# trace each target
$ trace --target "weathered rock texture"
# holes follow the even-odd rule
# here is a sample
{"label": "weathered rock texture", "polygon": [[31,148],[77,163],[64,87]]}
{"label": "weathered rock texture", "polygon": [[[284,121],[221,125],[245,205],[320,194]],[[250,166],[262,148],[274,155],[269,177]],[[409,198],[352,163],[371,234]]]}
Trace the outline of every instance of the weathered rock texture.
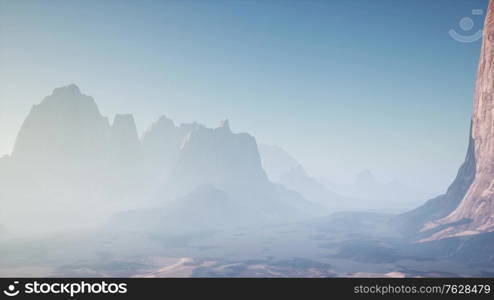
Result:
{"label": "weathered rock texture", "polygon": [[[471,137],[472,144],[469,148],[465,165],[470,165],[473,161],[475,166],[473,179],[457,207],[446,216],[427,223],[422,229],[423,233],[428,231],[435,232],[424,240],[433,240],[448,237],[466,235],[494,231],[494,100],[494,1],[490,1],[483,31],[483,40],[476,82],[472,120]],[[460,180],[471,179],[470,171],[465,174],[459,172]]]}

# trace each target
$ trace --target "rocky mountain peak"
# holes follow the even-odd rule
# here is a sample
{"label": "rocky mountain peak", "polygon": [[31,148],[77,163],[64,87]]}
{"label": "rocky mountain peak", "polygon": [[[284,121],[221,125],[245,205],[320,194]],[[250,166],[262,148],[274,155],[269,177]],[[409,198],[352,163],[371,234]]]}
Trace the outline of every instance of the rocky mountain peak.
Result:
{"label": "rocky mountain peak", "polygon": [[114,119],[114,121],[112,127],[115,131],[128,133],[129,134],[133,136],[137,136],[137,129],[136,124],[134,118],[132,114],[117,114]]}
{"label": "rocky mountain peak", "polygon": [[253,185],[260,182],[267,183],[267,177],[263,169],[255,138],[245,133],[232,133],[228,127],[224,126],[219,128],[214,129],[203,127],[199,127],[194,130],[189,132],[180,151],[176,167],[173,173],[174,186],[185,186],[188,188],[208,184],[218,185],[239,184]]}
{"label": "rocky mountain peak", "polygon": [[176,126],[173,120],[165,116],[160,116],[160,117],[156,123],[155,122],[155,126],[163,128],[175,128]]}
{"label": "rocky mountain peak", "polygon": [[123,162],[127,163],[133,163],[128,160],[135,160],[139,157],[140,153],[140,142],[135,121],[132,114],[117,114],[114,119],[111,129],[111,139],[113,155],[115,157],[120,157]]}
{"label": "rocky mountain peak", "polygon": [[18,134],[13,153],[13,157],[22,158],[28,161],[34,161],[48,163],[52,161],[77,161],[77,158],[85,157],[88,159],[99,156],[105,144],[109,128],[108,119],[102,116],[93,98],[82,94],[77,86],[71,85],[63,87],[56,88],[51,95],[43,99],[41,103],[32,107],[31,111],[25,120]]}
{"label": "rocky mountain peak", "polygon": [[78,86],[74,84],[71,84],[69,85],[57,88],[55,88],[52,94],[53,95],[61,96],[65,96],[82,95]]}
{"label": "rocky mountain peak", "polygon": [[228,130],[226,131],[231,131],[230,129],[229,120],[227,119],[220,121],[220,126],[217,128],[219,129]]}

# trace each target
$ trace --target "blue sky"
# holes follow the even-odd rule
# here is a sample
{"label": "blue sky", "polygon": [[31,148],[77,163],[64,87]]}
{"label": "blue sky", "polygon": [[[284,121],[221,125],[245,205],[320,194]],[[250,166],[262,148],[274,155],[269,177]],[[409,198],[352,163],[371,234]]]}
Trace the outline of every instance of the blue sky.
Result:
{"label": "blue sky", "polygon": [[[0,155],[10,153],[19,126],[33,104],[38,103],[56,87],[76,83],[84,93],[94,97],[103,114],[113,118],[115,113],[134,113],[140,130],[144,130],[160,115],[167,115],[179,123],[195,121],[215,127],[221,119],[229,118],[233,130],[249,132],[262,142],[281,146],[303,163],[311,174],[335,181],[346,181],[359,171],[370,169],[383,180],[396,179],[434,193],[444,190],[455,175],[465,155],[472,102],[473,86],[481,42],[461,43],[447,35],[450,28],[467,35],[481,29],[483,16],[472,15],[472,9],[485,9],[487,0],[357,0],[317,1],[313,0],[189,1],[0,1]],[[475,26],[467,33],[458,24],[462,17],[471,17]]]}

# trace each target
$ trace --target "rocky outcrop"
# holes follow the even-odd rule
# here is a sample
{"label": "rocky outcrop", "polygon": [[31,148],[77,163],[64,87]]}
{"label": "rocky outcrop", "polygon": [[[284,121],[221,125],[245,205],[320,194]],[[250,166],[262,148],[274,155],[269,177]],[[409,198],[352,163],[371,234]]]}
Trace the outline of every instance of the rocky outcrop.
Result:
{"label": "rocky outcrop", "polygon": [[73,168],[77,169],[91,167],[102,163],[106,154],[107,140],[110,128],[107,118],[103,117],[100,113],[93,98],[82,94],[77,86],[71,85],[56,89],[38,105],[33,106],[30,113],[22,125],[15,144],[12,156],[15,161],[29,164],[31,168],[41,171],[47,168],[54,170],[62,169],[67,170]]}
{"label": "rocky outcrop", "polygon": [[193,131],[204,126],[196,123],[182,124],[180,126],[176,126],[172,120],[162,115],[144,134],[142,140],[142,145],[146,167],[150,175],[157,178],[162,181],[165,181],[170,172],[177,162],[180,151],[188,135]]}
{"label": "rocky outcrop", "polygon": [[260,157],[255,139],[248,134],[244,133],[234,134],[230,129],[228,121],[224,121],[219,127],[215,129],[200,127],[190,132],[184,141],[175,167],[170,178],[173,186],[178,187],[183,187],[184,190],[190,190],[204,184],[210,184],[218,186],[240,185],[257,186],[268,183],[267,177],[262,167]]}
{"label": "rocky outcrop", "polygon": [[414,212],[409,213],[408,217],[418,214],[420,218],[414,220],[418,224],[422,223],[416,221],[429,221],[421,229],[423,241],[440,239],[448,237],[468,235],[494,231],[494,2],[490,0],[484,26],[482,47],[476,81],[471,130],[470,144],[465,162],[460,170],[456,179],[449,189],[447,194],[431,201]]}
{"label": "rocky outcrop", "polygon": [[[170,174],[167,182],[157,197],[161,200],[165,195],[175,199],[186,196],[192,191],[205,186],[210,186],[223,192],[234,202],[255,214],[257,218],[267,222],[301,218],[321,211],[320,207],[307,201],[298,193],[288,190],[281,185],[270,182],[262,167],[261,160],[255,138],[246,133],[232,133],[228,121],[223,121],[218,128],[211,128],[199,127],[189,133],[181,147],[177,162]],[[237,214],[233,210],[230,214]]]}
{"label": "rocky outcrop", "polygon": [[144,175],[144,168],[142,148],[135,121],[133,115],[129,114],[117,114],[115,117],[109,132],[107,155],[105,163],[106,170],[98,170],[108,175],[105,177],[106,185],[110,187],[105,193],[105,198],[126,199],[139,199],[141,194],[148,185],[149,178]]}
{"label": "rocky outcrop", "polygon": [[133,162],[140,161],[142,157],[141,145],[138,134],[134,118],[131,114],[117,114],[112,125],[110,133],[111,144],[113,157],[118,157],[120,162]]}
{"label": "rocky outcrop", "polygon": [[[472,121],[472,130],[471,135],[474,143],[475,167],[475,177],[465,196],[456,209],[446,217],[426,225],[425,229],[433,228],[446,225],[444,229],[434,234],[431,239],[485,232],[494,230],[494,1],[490,1],[484,27],[482,47],[477,75]],[[449,224],[455,224],[459,222],[463,223],[458,226],[447,226]]]}

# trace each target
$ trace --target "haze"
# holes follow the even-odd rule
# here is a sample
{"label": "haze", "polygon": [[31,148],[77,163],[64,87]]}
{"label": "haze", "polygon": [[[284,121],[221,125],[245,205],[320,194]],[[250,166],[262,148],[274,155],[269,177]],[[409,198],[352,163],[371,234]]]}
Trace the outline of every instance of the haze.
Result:
{"label": "haze", "polygon": [[[56,87],[74,83],[97,100],[103,114],[112,116],[116,113],[134,113],[141,134],[162,113],[179,122],[197,121],[213,127],[223,118],[234,120],[236,130],[249,132],[262,142],[279,145],[299,160],[313,176],[325,178],[335,182],[348,182],[357,173],[370,168],[381,180],[396,179],[422,189],[432,195],[442,192],[453,178],[465,152],[479,42],[463,44],[451,39],[446,31],[457,26],[462,16],[470,16],[472,7],[484,8],[487,1],[388,1],[303,1],[186,1],[88,1],[73,3],[65,1],[0,1],[0,82],[0,155],[10,153],[18,130],[32,105],[38,103]],[[483,15],[475,19],[477,28],[482,24]]]}

